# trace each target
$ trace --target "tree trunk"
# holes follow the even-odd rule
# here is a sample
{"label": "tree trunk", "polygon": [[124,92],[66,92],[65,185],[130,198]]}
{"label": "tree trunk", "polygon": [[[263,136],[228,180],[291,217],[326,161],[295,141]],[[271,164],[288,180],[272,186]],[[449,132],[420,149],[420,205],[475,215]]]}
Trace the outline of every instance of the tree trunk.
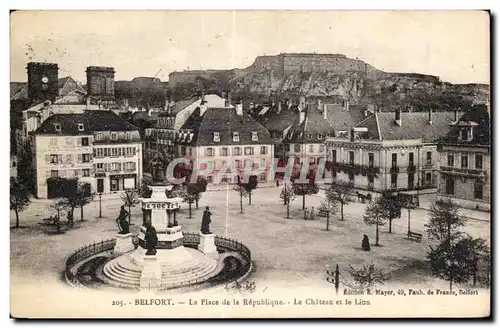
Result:
{"label": "tree trunk", "polygon": [[452,287],[453,279],[450,275],[449,288],[450,286],[450,292],[452,292]]}
{"label": "tree trunk", "polygon": [[393,219],[389,218],[389,233],[392,233],[392,220]]}
{"label": "tree trunk", "polygon": [[340,204],[341,208],[341,219],[343,222],[344,218],[343,207],[343,203],[341,200]]}
{"label": "tree trunk", "polygon": [[188,201],[189,205],[189,218],[192,218],[192,201]]}
{"label": "tree trunk", "polygon": [[376,241],[375,245],[378,246],[379,246],[379,220],[377,217],[376,226]]}
{"label": "tree trunk", "polygon": [[243,213],[243,205],[242,198],[243,200],[243,195],[240,194],[240,213]]}
{"label": "tree trunk", "polygon": [[131,220],[131,207],[129,204],[128,209],[129,207],[128,216],[128,222],[130,226]]}
{"label": "tree trunk", "polygon": [[329,229],[329,220],[330,216],[328,211],[327,214],[326,228],[327,232]]}
{"label": "tree trunk", "polygon": [[249,203],[247,204],[251,205],[251,197],[252,193],[250,191],[249,196]]}
{"label": "tree trunk", "polygon": [[60,233],[61,232],[60,227],[60,210],[57,210],[57,226],[56,224],[57,229],[57,233]]}
{"label": "tree trunk", "polygon": [[289,219],[290,218],[289,215],[289,203],[288,201],[286,205],[287,207],[287,216],[285,216]]}
{"label": "tree trunk", "polygon": [[196,195],[195,201],[196,207],[197,210],[199,205],[198,202],[198,195]]}
{"label": "tree trunk", "polygon": [[301,195],[303,196],[303,204],[302,209],[305,210],[305,194]]}
{"label": "tree trunk", "polygon": [[15,228],[19,228],[20,221],[19,223],[19,216],[17,208],[15,211],[16,217],[16,224]]}
{"label": "tree trunk", "polygon": [[83,205],[80,206],[81,221],[84,221],[83,210]]}

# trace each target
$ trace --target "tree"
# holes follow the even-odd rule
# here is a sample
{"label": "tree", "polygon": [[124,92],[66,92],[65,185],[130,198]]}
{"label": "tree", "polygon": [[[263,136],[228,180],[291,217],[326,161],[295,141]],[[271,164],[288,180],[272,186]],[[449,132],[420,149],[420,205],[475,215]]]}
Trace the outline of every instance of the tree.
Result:
{"label": "tree", "polygon": [[237,192],[238,192],[240,199],[240,213],[243,213],[243,197],[245,197],[247,196],[247,192],[245,187],[240,183],[239,183],[232,189],[234,190]]}
{"label": "tree", "polygon": [[408,231],[407,233],[409,237],[411,230],[410,224],[411,214],[411,210],[412,210],[417,208],[417,204],[412,201],[411,199],[407,198],[402,200],[402,207],[406,209],[407,209],[408,215],[407,214],[408,220]]}
{"label": "tree", "polygon": [[334,179],[329,189],[331,194],[332,200],[336,200],[340,205],[341,220],[344,220],[344,206],[352,201],[351,195],[353,190],[353,184],[351,183],[336,179]]}
{"label": "tree", "polygon": [[61,211],[65,211],[68,207],[68,205],[65,199],[61,198],[58,198],[53,200],[53,202],[50,207],[55,210],[57,214],[56,219],[56,223],[57,233],[61,233],[61,226],[60,215]]}
{"label": "tree", "polygon": [[479,238],[474,238],[468,235],[461,239],[456,243],[456,247],[460,250],[459,254],[464,257],[465,266],[467,270],[470,278],[472,277],[474,287],[476,285],[480,262],[488,262],[490,259],[490,250],[486,243],[485,239]]}
{"label": "tree", "polygon": [[28,144],[24,144],[22,148],[18,150],[19,158],[17,165],[17,170],[18,180],[30,193],[34,193],[36,184],[36,174],[33,165],[33,157],[31,149]]}
{"label": "tree", "polygon": [[289,210],[290,202],[291,202],[295,199],[296,195],[295,194],[292,186],[288,184],[285,184],[282,190],[281,189],[280,197],[283,201],[286,206],[287,212],[286,218],[290,218],[289,215]]}
{"label": "tree", "polygon": [[29,193],[26,187],[22,184],[18,182],[11,178],[10,183],[10,210],[14,210],[16,217],[16,223],[15,228],[19,228],[19,212],[23,211],[30,202],[29,197]]}
{"label": "tree", "polygon": [[192,205],[200,196],[199,190],[197,184],[187,184],[187,185],[183,194],[183,201],[188,203],[189,205],[189,218],[192,218]]}
{"label": "tree", "polygon": [[92,199],[94,198],[95,194],[91,192],[91,185],[88,183],[82,183],[78,185],[77,194],[76,198],[78,206],[80,206],[81,221],[84,221],[83,209],[85,205],[89,204]]}
{"label": "tree", "polygon": [[451,241],[458,238],[463,234],[459,229],[465,225],[465,219],[461,218],[458,211],[459,209],[458,205],[449,199],[447,200],[438,200],[433,203],[430,210],[431,214],[427,224],[425,224],[426,231],[430,239],[438,241],[449,240]]}
{"label": "tree", "polygon": [[315,183],[314,179],[308,178],[308,182],[306,183],[301,183],[298,181],[298,177],[297,176],[294,180],[293,178],[292,186],[294,194],[298,196],[302,196],[302,209],[305,210],[305,199],[306,195],[310,195],[317,194],[319,190],[319,186]]}
{"label": "tree", "polygon": [[327,232],[329,230],[330,214],[333,214],[337,212],[339,202],[337,196],[338,198],[338,196],[335,190],[331,187],[326,190],[325,191],[325,196],[321,203],[320,211],[321,210],[326,211],[327,217],[326,224],[326,228]]}
{"label": "tree", "polygon": [[74,209],[80,205],[80,201],[79,197],[80,197],[78,190],[78,186],[77,188],[66,190],[63,197],[61,197],[62,201],[65,202],[66,207],[69,211],[68,216],[68,225],[73,228],[74,220]]}
{"label": "tree", "polygon": [[249,199],[249,203],[247,204],[251,205],[251,198],[253,193],[258,186],[258,177],[254,175],[249,177],[248,182],[244,183],[245,182],[241,183],[241,184],[245,190],[247,195]]}
{"label": "tree", "polygon": [[133,189],[128,189],[123,193],[121,194],[121,198],[124,206],[128,207],[128,211],[129,215],[128,214],[128,219],[129,225],[131,222],[131,208],[136,206],[136,205],[140,203],[139,199],[139,194],[137,190]]}
{"label": "tree", "polygon": [[382,197],[378,197],[376,201],[369,204],[366,208],[363,217],[364,222],[368,225],[376,225],[376,240],[375,245],[379,247],[379,226],[385,225],[384,219],[385,220],[388,218],[389,214],[386,208],[384,207]]}
{"label": "tree", "polygon": [[361,269],[356,269],[350,265],[348,272],[352,277],[357,288],[362,289],[360,290],[369,289],[375,287],[376,285],[383,284],[391,278],[385,274],[384,274],[382,270],[376,268],[374,264],[364,265]]}
{"label": "tree", "polygon": [[141,198],[150,198],[152,193],[152,191],[153,190],[149,189],[148,184],[146,181],[142,180],[139,185],[138,192],[138,196]]}
{"label": "tree", "polygon": [[389,233],[392,233],[392,223],[393,219],[400,218],[401,216],[402,203],[399,196],[389,191],[382,192],[380,199],[381,205],[384,207],[388,214],[387,218],[389,222]]}
{"label": "tree", "polygon": [[208,182],[205,177],[201,176],[200,175],[197,179],[195,191],[194,191],[196,194],[195,200],[196,208],[197,210],[199,206],[199,201],[201,198],[201,194],[205,192],[206,192],[206,188],[208,184]]}

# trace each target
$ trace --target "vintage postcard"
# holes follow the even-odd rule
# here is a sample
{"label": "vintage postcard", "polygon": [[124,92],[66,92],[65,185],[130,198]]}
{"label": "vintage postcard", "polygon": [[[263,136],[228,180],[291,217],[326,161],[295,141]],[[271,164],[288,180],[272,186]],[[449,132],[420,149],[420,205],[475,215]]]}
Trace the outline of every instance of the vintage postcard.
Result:
{"label": "vintage postcard", "polygon": [[16,318],[478,318],[490,317],[491,285],[491,233],[490,12],[480,11],[32,11],[11,12],[10,70],[10,314]]}

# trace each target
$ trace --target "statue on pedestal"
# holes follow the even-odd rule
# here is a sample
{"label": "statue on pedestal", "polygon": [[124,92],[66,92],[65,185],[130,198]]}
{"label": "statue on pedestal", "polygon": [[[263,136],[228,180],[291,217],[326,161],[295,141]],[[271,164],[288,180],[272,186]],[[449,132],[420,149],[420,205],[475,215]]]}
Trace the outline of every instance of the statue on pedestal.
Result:
{"label": "statue on pedestal", "polygon": [[146,255],[155,255],[157,251],[156,248],[158,242],[158,238],[156,232],[156,230],[150,223],[147,227],[145,234],[145,240],[146,248],[147,250]]}
{"label": "statue on pedestal", "polygon": [[126,234],[130,233],[130,229],[129,224],[127,220],[127,217],[129,214],[125,209],[123,205],[122,204],[118,218],[116,219],[118,226],[120,235],[121,234]]}
{"label": "statue on pedestal", "polygon": [[211,217],[212,213],[209,210],[209,208],[208,205],[203,213],[201,228],[201,232],[204,234],[211,234],[209,227],[209,226],[211,222]]}
{"label": "statue on pedestal", "polygon": [[163,183],[165,179],[165,161],[161,158],[157,156],[157,157],[153,158],[150,163],[152,178],[152,182],[155,183]]}

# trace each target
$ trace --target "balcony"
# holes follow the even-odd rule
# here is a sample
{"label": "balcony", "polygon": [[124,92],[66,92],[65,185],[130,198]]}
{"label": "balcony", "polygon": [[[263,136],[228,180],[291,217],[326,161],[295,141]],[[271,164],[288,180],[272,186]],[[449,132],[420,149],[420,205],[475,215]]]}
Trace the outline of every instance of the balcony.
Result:
{"label": "balcony", "polygon": [[481,169],[463,168],[454,167],[448,166],[441,166],[440,168],[440,172],[455,175],[467,177],[478,178],[485,178],[486,174],[485,170]]}
{"label": "balcony", "polygon": [[414,165],[409,165],[407,168],[407,172],[410,173],[415,173],[416,171],[416,166]]}
{"label": "balcony", "polygon": [[371,166],[355,164],[345,163],[331,163],[331,164],[335,170],[339,171],[343,171],[347,173],[353,173],[357,175],[360,174],[365,175],[369,174],[372,175],[379,174],[380,172],[380,168]]}
{"label": "balcony", "polygon": [[396,174],[400,172],[400,170],[398,166],[392,166],[390,169],[390,173],[392,174],[396,173]]}

